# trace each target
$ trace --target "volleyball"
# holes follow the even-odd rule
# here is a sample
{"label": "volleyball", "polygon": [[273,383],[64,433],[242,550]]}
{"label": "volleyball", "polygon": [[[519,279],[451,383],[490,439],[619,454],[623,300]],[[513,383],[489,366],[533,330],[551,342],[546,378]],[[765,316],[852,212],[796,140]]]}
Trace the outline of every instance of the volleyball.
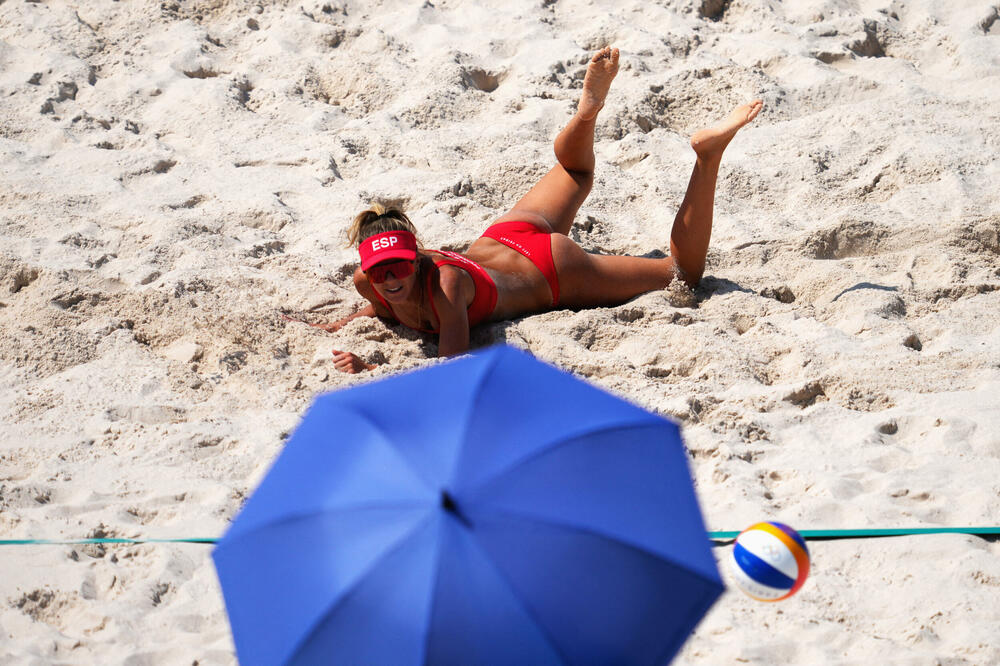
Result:
{"label": "volleyball", "polygon": [[743,531],[736,538],[729,561],[731,574],[737,586],[747,595],[757,600],[771,602],[786,599],[796,593],[802,586],[808,576],[810,565],[810,556],[804,539],[795,529],[774,521],[754,524]]}

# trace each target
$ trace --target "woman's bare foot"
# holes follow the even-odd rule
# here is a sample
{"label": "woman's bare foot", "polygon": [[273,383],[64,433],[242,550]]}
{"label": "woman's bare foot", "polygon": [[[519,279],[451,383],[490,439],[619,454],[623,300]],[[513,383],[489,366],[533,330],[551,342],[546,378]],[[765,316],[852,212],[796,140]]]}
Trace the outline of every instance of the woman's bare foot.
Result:
{"label": "woman's bare foot", "polygon": [[596,117],[603,106],[611,84],[618,71],[620,53],[617,48],[605,47],[596,53],[590,62],[585,76],[581,98],[578,104],[578,116],[583,120],[590,120]]}
{"label": "woman's bare foot", "polygon": [[762,100],[756,100],[735,108],[726,119],[709,128],[700,130],[691,137],[691,145],[699,157],[709,157],[721,155],[726,147],[738,130],[756,118],[763,106]]}

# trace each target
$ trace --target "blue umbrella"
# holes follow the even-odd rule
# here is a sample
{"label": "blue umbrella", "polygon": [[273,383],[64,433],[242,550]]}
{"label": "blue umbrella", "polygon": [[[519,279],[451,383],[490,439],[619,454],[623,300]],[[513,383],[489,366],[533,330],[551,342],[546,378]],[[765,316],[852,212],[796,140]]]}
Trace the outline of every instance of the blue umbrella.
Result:
{"label": "blue umbrella", "polygon": [[311,406],[285,448],[213,552],[240,661],[245,664],[661,664],[669,661],[723,589],[696,499],[677,426],[512,348],[499,346],[476,355],[321,396]]}

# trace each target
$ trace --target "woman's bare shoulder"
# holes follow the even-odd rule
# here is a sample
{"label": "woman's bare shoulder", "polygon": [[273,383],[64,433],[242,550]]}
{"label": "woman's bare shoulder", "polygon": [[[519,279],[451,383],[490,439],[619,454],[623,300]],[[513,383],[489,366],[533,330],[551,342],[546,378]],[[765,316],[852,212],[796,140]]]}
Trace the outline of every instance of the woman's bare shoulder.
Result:
{"label": "woman's bare shoulder", "polygon": [[374,290],[365,273],[359,267],[355,269],[353,276],[353,282],[358,292],[363,296],[373,301],[375,301]]}
{"label": "woman's bare shoulder", "polygon": [[470,294],[470,289],[474,296],[475,285],[472,279],[466,271],[457,266],[447,264],[436,267],[435,278],[431,280],[433,294],[436,296],[440,294],[456,302],[464,302]]}
{"label": "woman's bare shoulder", "polygon": [[390,318],[394,317],[393,313],[379,300],[373,287],[360,267],[355,270],[353,278],[355,286],[358,293],[370,302],[374,306],[376,315]]}

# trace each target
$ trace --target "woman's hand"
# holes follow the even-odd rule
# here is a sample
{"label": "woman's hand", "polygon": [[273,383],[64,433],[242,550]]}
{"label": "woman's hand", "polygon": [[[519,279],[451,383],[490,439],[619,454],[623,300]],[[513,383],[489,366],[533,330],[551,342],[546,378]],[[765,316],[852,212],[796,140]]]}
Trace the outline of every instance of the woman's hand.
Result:
{"label": "woman's hand", "polygon": [[335,369],[343,373],[354,374],[376,368],[378,364],[368,364],[351,352],[332,350],[334,365]]}

